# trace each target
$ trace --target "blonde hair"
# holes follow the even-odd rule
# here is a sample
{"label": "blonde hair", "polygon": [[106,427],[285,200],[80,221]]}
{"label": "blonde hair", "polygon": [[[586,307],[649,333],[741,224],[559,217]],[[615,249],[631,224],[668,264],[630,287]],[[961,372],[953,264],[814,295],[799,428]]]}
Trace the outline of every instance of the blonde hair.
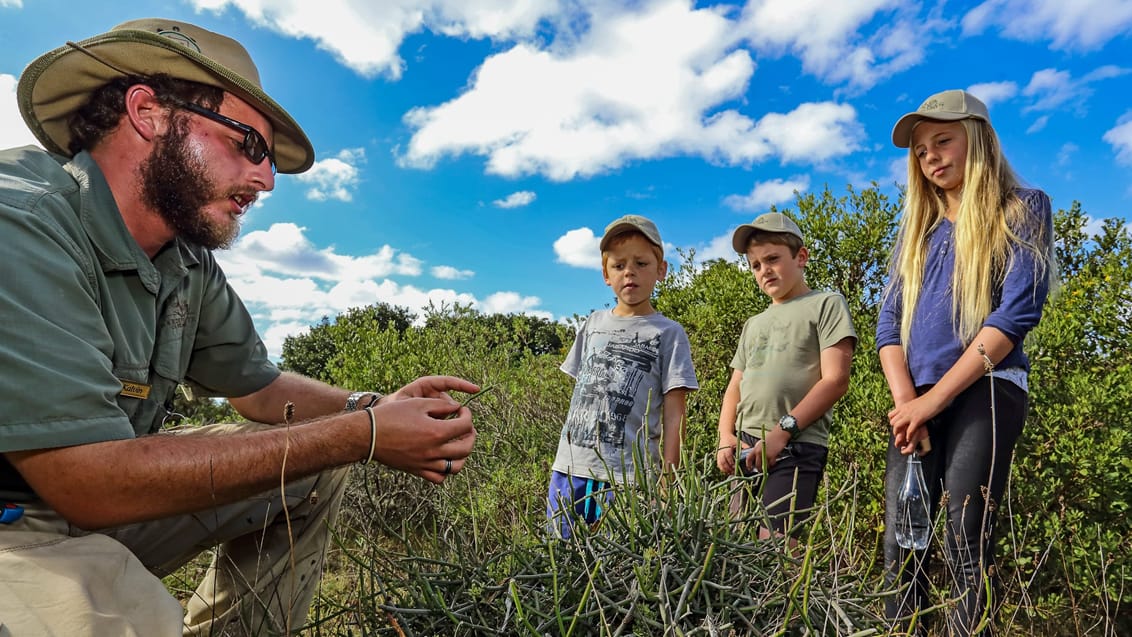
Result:
{"label": "blonde hair", "polygon": [[[967,133],[967,152],[962,193],[954,224],[954,245],[955,261],[951,284],[953,317],[957,337],[966,345],[970,344],[993,309],[994,292],[1012,266],[1014,244],[1032,253],[1035,260],[1035,283],[1051,275],[1051,243],[1044,221],[1033,218],[1017,192],[1020,182],[1004,156],[993,128],[985,121],[968,118],[960,121]],[[893,274],[888,293],[892,293],[899,284],[902,297],[900,329],[902,345],[907,351],[913,315],[921,293],[928,246],[928,236],[944,217],[946,203],[942,192],[924,177],[914,146],[908,153],[908,180],[905,204],[891,270]],[[1019,235],[1018,230],[1028,229],[1026,238]]]}

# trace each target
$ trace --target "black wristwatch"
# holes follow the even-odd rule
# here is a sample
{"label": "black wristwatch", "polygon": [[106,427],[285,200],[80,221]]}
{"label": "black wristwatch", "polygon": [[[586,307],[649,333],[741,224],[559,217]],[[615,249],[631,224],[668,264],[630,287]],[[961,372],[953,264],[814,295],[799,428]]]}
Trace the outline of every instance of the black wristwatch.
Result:
{"label": "black wristwatch", "polygon": [[801,432],[797,420],[794,416],[788,413],[780,418],[778,423],[780,428],[789,434],[791,440],[797,439]]}
{"label": "black wristwatch", "polygon": [[[361,408],[373,407],[379,401],[382,396],[376,392],[365,391],[351,393],[346,400],[345,411],[355,411]],[[367,396],[371,396],[370,400],[362,400]]]}

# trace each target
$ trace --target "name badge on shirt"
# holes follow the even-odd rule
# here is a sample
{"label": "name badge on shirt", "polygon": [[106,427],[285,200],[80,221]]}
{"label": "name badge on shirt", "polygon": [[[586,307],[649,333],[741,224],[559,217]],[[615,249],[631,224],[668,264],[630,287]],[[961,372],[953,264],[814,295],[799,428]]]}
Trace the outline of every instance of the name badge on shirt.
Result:
{"label": "name badge on shirt", "polygon": [[122,384],[122,390],[119,395],[133,398],[146,399],[150,393],[151,387],[150,385],[123,380],[119,379]]}

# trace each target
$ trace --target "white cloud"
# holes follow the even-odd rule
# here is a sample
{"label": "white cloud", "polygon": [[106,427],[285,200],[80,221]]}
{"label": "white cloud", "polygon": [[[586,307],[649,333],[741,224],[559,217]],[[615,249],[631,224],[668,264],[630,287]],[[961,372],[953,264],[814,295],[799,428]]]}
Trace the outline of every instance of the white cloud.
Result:
{"label": "white cloud", "polygon": [[0,0],[0,8],[22,8],[22,0]]}
{"label": "white cloud", "polygon": [[1123,115],[1120,119],[1115,127],[1105,132],[1102,139],[1112,145],[1116,154],[1117,161],[1123,164],[1132,165],[1132,110]]}
{"label": "white cloud", "polygon": [[596,236],[590,228],[584,227],[568,231],[554,242],[553,247],[558,262],[573,266],[601,270],[600,238]]}
{"label": "white cloud", "polygon": [[[38,142],[27,127],[19,113],[17,105],[16,92],[18,81],[17,77],[7,74],[0,74],[0,149],[22,146],[31,144],[39,146]],[[1,1],[0,6],[4,6]]]}
{"label": "white cloud", "polygon": [[734,261],[737,257],[732,245],[732,236],[734,229],[733,227],[730,231],[725,234],[712,238],[707,244],[699,248],[696,253],[697,260],[701,262],[716,259],[722,259],[728,261]]}
{"label": "white cloud", "polygon": [[763,211],[771,205],[792,201],[795,197],[795,191],[804,192],[809,189],[810,184],[809,175],[799,175],[788,180],[778,179],[756,183],[749,194],[743,195],[729,195],[724,200],[724,204],[733,209],[744,211]]}
{"label": "white cloud", "polygon": [[364,76],[382,75],[394,80],[401,78],[406,65],[398,52],[406,36],[428,29],[454,37],[489,38],[515,38],[532,36],[541,21],[560,11],[560,0],[385,0],[378,2],[363,0],[322,0],[315,2],[288,0],[191,0],[195,8],[219,12],[231,5],[241,11],[253,22],[290,37],[310,39],[321,49],[328,51],[345,66]]}
{"label": "white cloud", "polygon": [[1026,130],[1026,134],[1034,134],[1043,130],[1049,122],[1049,115],[1042,115],[1035,120]]}
{"label": "white cloud", "polygon": [[356,165],[365,162],[364,148],[343,149],[336,156],[315,162],[309,170],[294,176],[298,181],[309,186],[306,195],[309,200],[320,201],[334,199],[349,203],[359,183],[359,171]]}
{"label": "white cloud", "polygon": [[[424,289],[391,280],[393,276],[415,277],[421,273],[421,261],[386,245],[370,255],[352,256],[337,254],[333,247],[319,248],[304,237],[305,229],[289,223],[278,223],[268,230],[249,233],[231,250],[215,253],[231,283],[260,325],[266,325],[261,334],[272,357],[279,357],[284,337],[303,333],[324,316],[334,317],[350,309],[380,302],[407,308],[421,317],[429,305],[462,303],[485,312],[522,313],[548,318],[550,314],[539,309],[541,299],[509,291],[494,292],[481,300],[472,294],[444,288]],[[474,273],[439,265],[431,270],[456,274],[452,278],[468,278]]]}
{"label": "white cloud", "polygon": [[1030,99],[1032,103],[1024,108],[1022,112],[1041,111],[1071,111],[1081,116],[1087,112],[1088,100],[1095,92],[1093,85],[1101,81],[1121,76],[1129,73],[1131,69],[1109,65],[1105,65],[1076,78],[1066,71],[1050,68],[1039,70],[1032,75],[1030,81],[1021,91],[1022,95]]}
{"label": "white cloud", "polygon": [[413,108],[404,118],[414,133],[400,160],[403,165],[428,169],[443,157],[470,154],[486,157],[486,172],[510,177],[538,174],[560,181],[601,174],[637,160],[692,155],[733,164],[763,161],[777,154],[786,161],[813,162],[851,153],[863,135],[852,107],[830,103],[804,104],[788,114],[770,113],[757,122],[737,111],[720,107],[743,96],[756,67],[748,51],[739,48],[737,24],[715,9],[692,9],[685,0],[658,0],[631,12],[595,3],[590,27],[573,46],[542,49],[523,43],[485,59],[463,94],[438,106]]}
{"label": "white cloud", "polygon": [[333,247],[318,249],[303,235],[306,229],[291,223],[275,223],[268,230],[251,232],[241,237],[232,250],[216,253],[230,277],[233,272],[243,276],[255,276],[263,272],[272,272],[289,276],[309,277],[320,280],[355,280],[393,275],[416,276],[422,272],[421,261],[409,254],[397,250],[388,245],[380,246],[374,253],[357,257],[337,254]]}
{"label": "white cloud", "polygon": [[1088,51],[1098,49],[1114,38],[1126,36],[1132,26],[1132,4],[1126,0],[1076,0],[1069,2],[1062,0],[988,0],[967,13],[962,19],[963,35],[978,34],[993,28],[999,30],[1004,37],[1027,42],[1049,40],[1051,49],[1060,50]]}
{"label": "white cloud", "polygon": [[535,309],[541,304],[541,298],[532,296],[525,297],[515,292],[495,292],[477,304],[477,309],[486,314],[501,314],[522,313],[553,320],[553,314]]}
{"label": "white cloud", "polygon": [[888,177],[881,184],[882,187],[891,185],[906,186],[908,179],[908,161],[907,150],[905,153],[896,159],[893,159],[888,165]]}
{"label": "white cloud", "polygon": [[467,280],[474,276],[474,271],[468,270],[461,270],[451,266],[436,266],[430,269],[433,277],[446,280]]}
{"label": "white cloud", "polygon": [[[918,15],[918,5],[906,5],[898,0],[860,0],[837,2],[822,0],[749,0],[743,11],[743,29],[760,54],[776,57],[794,54],[801,60],[804,70],[830,82],[845,82],[858,89],[865,89],[921,62],[928,42],[945,26],[937,17]],[[866,26],[870,27],[871,35],[862,36]]]}
{"label": "white cloud", "polygon": [[1017,83],[1010,81],[1004,81],[1002,82],[996,82],[973,84],[966,89],[968,92],[977,97],[987,105],[988,109],[992,110],[995,103],[1013,98],[1018,93],[1019,89]]}
{"label": "white cloud", "polygon": [[1077,144],[1070,142],[1065,142],[1060,148],[1057,154],[1057,165],[1065,169],[1073,165],[1074,157],[1080,149]]}
{"label": "white cloud", "polygon": [[532,191],[517,191],[507,196],[506,198],[493,201],[493,204],[498,207],[508,209],[526,206],[533,202],[538,196]]}

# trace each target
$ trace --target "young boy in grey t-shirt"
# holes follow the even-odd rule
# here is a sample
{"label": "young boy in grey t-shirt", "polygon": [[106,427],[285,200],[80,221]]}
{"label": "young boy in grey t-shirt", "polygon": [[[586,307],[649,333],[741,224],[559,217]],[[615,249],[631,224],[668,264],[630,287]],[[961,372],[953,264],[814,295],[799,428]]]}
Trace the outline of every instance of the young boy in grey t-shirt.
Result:
{"label": "young boy in grey t-shirt", "polygon": [[652,291],[668,270],[659,233],[650,219],[630,214],[609,224],[600,243],[604,280],[616,294],[617,304],[612,310],[599,310],[588,316],[561,368],[576,379],[568,415],[560,437],[549,485],[547,514],[552,534],[568,538],[577,517],[592,525],[598,521],[604,505],[612,498],[611,483],[633,483],[638,467],[648,471],[678,467],[684,428],[686,392],[698,388],[686,333],[679,324],[654,311],[651,302]]}
{"label": "young boy in grey t-shirt", "polygon": [[[746,320],[732,364],[733,374],[723,398],[719,422],[720,438],[716,463],[723,472],[749,475],[764,474],[763,498],[775,532],[797,536],[801,520],[790,520],[792,511],[812,508],[827,459],[831,408],[848,390],[851,358],[857,340],[845,299],[839,293],[810,290],[803,275],[809,253],[797,224],[782,213],[767,213],[736,229],[733,235],[733,249],[745,256],[759,288],[772,299],[766,310]],[[731,500],[731,513],[738,516],[746,507],[750,485],[740,485]],[[770,537],[770,529],[762,528],[759,537]]]}

